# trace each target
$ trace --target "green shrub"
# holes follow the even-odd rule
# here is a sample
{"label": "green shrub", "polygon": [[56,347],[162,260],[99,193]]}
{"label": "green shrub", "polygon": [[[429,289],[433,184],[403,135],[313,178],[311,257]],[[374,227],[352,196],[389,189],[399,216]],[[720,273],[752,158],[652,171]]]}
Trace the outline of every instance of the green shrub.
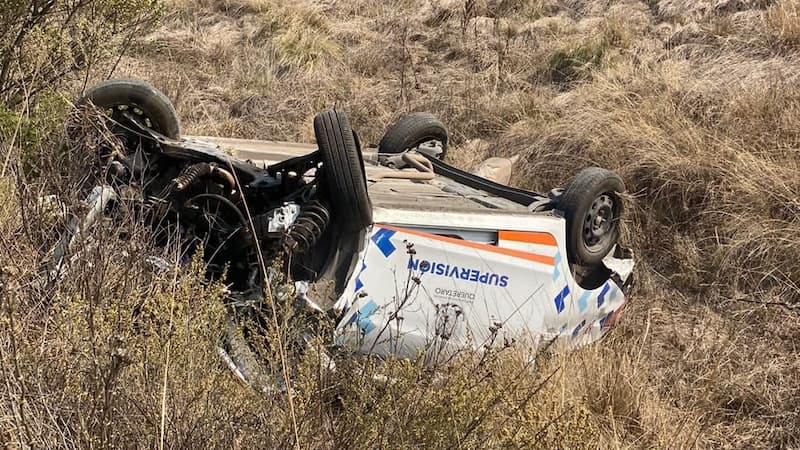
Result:
{"label": "green shrub", "polygon": [[62,0],[37,1],[33,0],[8,0],[3,2],[0,14],[0,103],[10,107],[16,107],[42,91],[54,89],[77,74],[84,71],[83,79],[88,79],[88,72],[96,69],[104,71],[99,75],[106,77],[114,63],[134,40],[148,30],[162,13],[163,8],[159,0],[88,0],[77,2]]}
{"label": "green shrub", "polygon": [[51,145],[50,141],[54,134],[58,134],[63,127],[64,119],[72,106],[70,102],[65,96],[50,92],[38,96],[35,102],[26,114],[8,109],[0,103],[0,143],[4,143],[0,148],[0,155],[2,162],[0,169],[0,175],[8,175],[12,166],[17,164],[19,169],[28,176],[37,176],[40,171],[39,165],[42,155],[42,149],[49,150]]}

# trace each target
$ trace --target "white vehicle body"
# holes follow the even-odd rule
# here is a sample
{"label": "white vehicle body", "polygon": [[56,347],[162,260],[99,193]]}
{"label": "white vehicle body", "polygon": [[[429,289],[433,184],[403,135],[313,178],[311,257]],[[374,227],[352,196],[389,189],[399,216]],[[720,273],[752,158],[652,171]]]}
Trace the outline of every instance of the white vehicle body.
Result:
{"label": "white vehicle body", "polygon": [[[565,219],[553,211],[533,213],[524,206],[440,176],[428,181],[383,178],[377,175],[388,170],[376,164],[375,155],[365,152],[364,159],[375,224],[365,232],[363,245],[352,268],[342,295],[333,307],[341,316],[336,328],[336,342],[370,354],[413,357],[423,352],[434,362],[464,348],[480,349],[517,342],[533,350],[541,343],[556,340],[571,346],[593,342],[603,335],[626,303],[623,287],[630,279],[633,266],[632,258],[615,258],[610,254],[603,260],[611,275],[594,289],[583,289],[573,276],[567,256]],[[236,157],[266,164],[313,150],[314,146],[231,139],[205,138],[216,142]]]}
{"label": "white vehicle body", "polygon": [[[384,209],[371,230],[358,266],[337,306],[344,313],[337,327],[338,343],[356,347],[363,353],[412,357],[424,349],[431,358],[440,359],[461,348],[483,349],[488,345],[501,346],[514,342],[531,344],[524,347],[535,349],[540,342],[557,339],[573,345],[589,343],[601,337],[625,303],[625,296],[617,282],[611,279],[594,289],[583,289],[573,277],[565,254],[564,219],[551,215],[506,216],[499,228],[490,216],[465,218],[455,213],[418,214],[413,224],[404,223],[403,216]],[[453,237],[463,235],[493,237],[491,242],[483,242]],[[617,275],[623,283],[631,275],[628,271]],[[469,221],[471,228],[456,225]]]}

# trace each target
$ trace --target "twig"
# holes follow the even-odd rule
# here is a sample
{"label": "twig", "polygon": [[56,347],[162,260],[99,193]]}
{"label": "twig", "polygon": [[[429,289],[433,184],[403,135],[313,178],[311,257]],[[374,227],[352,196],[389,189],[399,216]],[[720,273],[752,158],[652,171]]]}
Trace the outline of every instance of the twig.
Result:
{"label": "twig", "polygon": [[[171,340],[168,335],[166,347],[162,393],[161,406],[160,436],[159,447],[160,450],[164,450],[166,418],[166,404],[168,381],[168,371],[170,360],[170,348]],[[170,301],[170,310],[168,326],[172,327],[177,286],[178,280],[177,281],[178,272],[177,267],[180,267],[180,252],[176,252],[176,256],[175,265],[176,269],[173,274],[173,281],[172,285],[173,289],[172,295]],[[179,230],[175,232],[179,233]]]}
{"label": "twig", "polygon": [[743,298],[734,298],[730,301],[758,304],[764,306],[778,306],[783,307],[793,312],[800,312],[800,304],[792,304],[787,302],[775,301],[765,301],[755,300]]}

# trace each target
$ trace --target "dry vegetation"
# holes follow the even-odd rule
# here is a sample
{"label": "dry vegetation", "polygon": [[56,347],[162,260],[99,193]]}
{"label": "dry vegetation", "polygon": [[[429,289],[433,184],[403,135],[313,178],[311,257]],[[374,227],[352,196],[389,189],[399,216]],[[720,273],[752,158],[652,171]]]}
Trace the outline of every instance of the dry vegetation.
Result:
{"label": "dry vegetation", "polygon": [[[305,448],[800,448],[800,360],[796,354],[800,331],[800,4],[795,0],[418,0],[300,0],[171,0],[160,26],[137,42],[119,62],[114,75],[148,79],[175,101],[186,134],[311,141],[313,113],[333,105],[346,109],[365,142],[377,142],[386,124],[403,112],[427,109],[442,118],[452,132],[451,162],[469,168],[488,155],[522,155],[513,182],[525,188],[545,189],[562,184],[583,165],[600,165],[621,173],[631,193],[625,235],[639,257],[638,286],[620,326],[603,342],[574,353],[542,360],[536,371],[524,370],[511,353],[476,361],[468,357],[435,378],[411,362],[378,368],[356,361],[328,380],[319,375],[312,360],[300,366],[296,399],[299,444]],[[283,398],[264,399],[230,379],[213,350],[221,321],[217,288],[196,283],[198,273],[151,275],[143,266],[144,238],[120,241],[112,234],[80,259],[90,267],[53,286],[35,286],[32,276],[45,259],[54,224],[32,201],[37,193],[69,185],[69,177],[43,181],[29,174],[25,183],[4,182],[0,210],[2,277],[0,440],[14,447],[94,446],[272,448],[290,446],[296,437]],[[6,176],[14,167],[58,174],[69,155],[30,151],[33,142],[60,142],[60,134],[42,138],[34,113],[20,125],[0,108],[0,139]],[[365,383],[371,370],[392,371],[397,383]],[[42,99],[42,110],[60,111]]]}

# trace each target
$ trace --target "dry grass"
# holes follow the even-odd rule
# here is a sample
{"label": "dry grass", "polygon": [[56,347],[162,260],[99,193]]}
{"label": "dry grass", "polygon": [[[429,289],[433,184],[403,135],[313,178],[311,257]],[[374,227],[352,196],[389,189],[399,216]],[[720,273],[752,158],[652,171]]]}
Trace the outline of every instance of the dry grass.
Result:
{"label": "dry grass", "polygon": [[766,23],[770,31],[780,44],[795,47],[800,43],[800,4],[795,0],[779,0],[769,7],[766,12]]}
{"label": "dry grass", "polygon": [[[800,444],[800,378],[795,344],[800,337],[800,152],[800,59],[796,0],[757,2],[444,1],[322,1],[240,0],[190,2],[173,0],[161,27],[123,58],[117,74],[148,79],[174,99],[187,133],[310,141],[313,113],[335,105],[347,110],[365,142],[377,143],[386,124],[405,111],[429,110],[451,127],[453,163],[469,168],[486,156],[522,154],[514,184],[541,190],[565,183],[579,168],[593,163],[619,171],[632,194],[624,232],[640,258],[639,284],[619,327],[607,340],[574,353],[544,360],[530,376],[513,378],[520,363],[511,356],[500,356],[480,384],[469,381],[481,372],[468,357],[438,381],[413,364],[397,362],[379,370],[358,359],[331,380],[321,380],[307,363],[298,402],[303,447],[532,448],[797,448]],[[57,288],[56,302],[64,305],[44,329],[30,305],[43,294],[24,285],[30,272],[46,253],[35,238],[48,232],[28,232],[23,239],[10,239],[15,220],[3,220],[4,314],[18,322],[4,323],[3,367],[14,367],[7,347],[15,338],[30,373],[4,373],[7,380],[41,380],[5,386],[4,441],[20,439],[53,447],[67,429],[73,442],[86,444],[138,436],[131,446],[157,446],[164,341],[171,338],[177,352],[170,366],[167,440],[173,446],[282,447],[292,435],[281,401],[263,402],[228,378],[210,350],[218,319],[212,288],[180,283],[174,294],[169,279],[148,281],[146,293],[131,288],[141,275],[123,275],[121,262],[96,254],[106,269]],[[133,333],[123,328],[89,338],[85,301],[110,306],[101,320],[152,297],[177,306],[175,323],[197,324],[173,336]],[[113,368],[114,350],[106,339],[116,334],[131,340],[132,357],[109,391],[90,371]],[[351,382],[363,371],[389,370],[401,380],[395,385]],[[76,415],[77,407],[110,412],[119,426],[107,431],[97,414]],[[43,430],[40,441],[20,434],[19,413]],[[102,404],[102,392],[114,392],[111,410]],[[475,425],[471,420],[489,409],[492,419]],[[186,308],[190,298],[202,308]]]}
{"label": "dry grass", "polygon": [[[7,224],[20,230],[14,238],[3,234],[1,285],[2,294],[0,360],[3,443],[10,448],[80,448],[124,446],[134,448],[288,448],[296,440],[283,395],[262,395],[238,382],[216,354],[225,321],[222,286],[206,283],[200,259],[179,270],[167,263],[167,271],[146,262],[154,256],[170,262],[178,258],[170,249],[156,250],[138,221],[124,215],[93,229],[82,252],[76,254],[63,276],[48,283],[41,271],[62,223],[56,216],[49,221],[37,201],[42,192],[57,191],[73,212],[81,212],[79,179],[65,170],[64,177],[52,176],[18,190],[2,189],[1,196],[38,221]],[[561,364],[541,357],[538,371],[510,349],[481,355],[465,354],[435,373],[419,361],[386,361],[382,363],[346,354],[334,374],[322,372],[314,352],[300,358],[293,371],[299,444],[303,448],[443,448],[528,447],[534,443],[548,447],[593,448],[605,439],[602,426],[595,423],[590,410],[576,397],[563,398],[556,383]],[[53,168],[79,156],[42,152],[37,163]],[[266,361],[275,361],[275,351],[263,350]]]}

